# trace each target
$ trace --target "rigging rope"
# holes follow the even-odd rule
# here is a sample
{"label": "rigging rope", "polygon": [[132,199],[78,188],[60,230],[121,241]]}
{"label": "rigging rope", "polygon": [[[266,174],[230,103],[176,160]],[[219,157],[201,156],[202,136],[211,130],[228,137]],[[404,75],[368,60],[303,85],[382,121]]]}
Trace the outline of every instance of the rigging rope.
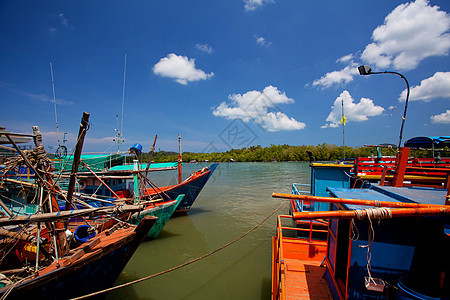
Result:
{"label": "rigging rope", "polygon": [[259,223],[248,231],[239,237],[228,243],[202,256],[182,264],[177,266],[155,274],[145,277],[126,283],[106,289],[89,294],[72,299],[74,300],[83,299],[101,294],[107,292],[128,286],[159,276],[181,268],[203,259],[212,255],[235,243],[253,231],[261,225],[275,213],[288,199],[285,199],[275,210]]}

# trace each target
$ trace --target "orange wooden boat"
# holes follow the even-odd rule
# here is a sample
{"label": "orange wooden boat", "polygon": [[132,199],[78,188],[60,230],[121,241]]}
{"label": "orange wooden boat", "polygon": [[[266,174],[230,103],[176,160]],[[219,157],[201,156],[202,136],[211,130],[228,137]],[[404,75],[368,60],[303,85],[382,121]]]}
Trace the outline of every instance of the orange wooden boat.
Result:
{"label": "orange wooden boat", "polygon": [[292,219],[292,217],[279,215],[277,225],[277,234],[272,241],[273,248],[272,255],[272,299],[333,299],[326,281],[323,277],[325,270],[323,263],[326,254],[327,244],[326,240],[312,239],[313,232],[321,232],[321,230],[316,230],[311,228],[309,238],[300,238],[290,237],[283,232],[290,231],[291,235],[299,231],[305,231],[302,229],[282,226],[282,219]]}

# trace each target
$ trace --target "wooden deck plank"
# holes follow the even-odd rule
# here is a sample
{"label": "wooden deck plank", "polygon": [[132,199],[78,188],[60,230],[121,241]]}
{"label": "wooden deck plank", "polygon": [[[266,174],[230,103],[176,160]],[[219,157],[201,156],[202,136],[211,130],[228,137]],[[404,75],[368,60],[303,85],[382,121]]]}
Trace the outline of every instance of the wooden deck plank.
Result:
{"label": "wooden deck plank", "polygon": [[325,279],[322,277],[325,271],[325,267],[320,267],[321,261],[315,260],[305,260],[285,258],[284,261],[285,267],[285,281],[284,283],[286,299],[332,299],[332,297]]}

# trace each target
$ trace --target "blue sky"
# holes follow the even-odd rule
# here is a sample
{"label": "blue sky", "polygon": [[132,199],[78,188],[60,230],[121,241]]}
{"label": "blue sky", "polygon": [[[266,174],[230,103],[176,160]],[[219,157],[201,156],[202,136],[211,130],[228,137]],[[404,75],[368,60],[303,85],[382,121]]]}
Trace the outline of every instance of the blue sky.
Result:
{"label": "blue sky", "polygon": [[[398,143],[406,86],[399,76],[388,74],[360,76],[357,70],[358,65],[370,65],[374,71],[395,71],[404,74],[412,87],[403,137],[403,141],[415,136],[450,135],[450,4],[448,0],[406,2],[389,0],[365,1],[240,0],[221,1],[201,0],[183,1],[0,1],[0,82],[1,126],[11,131],[29,133],[33,125],[40,126],[46,147],[58,146],[50,69],[50,61],[53,67],[57,115],[61,139],[66,131],[68,149],[73,148],[83,110],[89,112],[91,125],[86,137],[85,151],[114,151],[115,128],[120,128],[125,56],[127,56],[122,151],[139,142],[147,152],[156,133],[158,137],[157,149],[177,151],[178,133],[182,136],[182,151],[222,151],[254,145],[286,144],[293,145],[342,144],[342,127],[340,123],[343,103],[347,122],[345,126],[345,144],[351,146],[381,143]],[[119,114],[119,126],[115,125]]]}

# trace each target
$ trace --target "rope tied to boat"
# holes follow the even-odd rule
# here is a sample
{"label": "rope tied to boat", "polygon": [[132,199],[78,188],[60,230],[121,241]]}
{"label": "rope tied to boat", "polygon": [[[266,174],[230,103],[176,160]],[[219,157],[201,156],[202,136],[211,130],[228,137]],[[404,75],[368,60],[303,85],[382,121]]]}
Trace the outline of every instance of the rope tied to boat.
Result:
{"label": "rope tied to boat", "polygon": [[[360,248],[367,248],[366,259],[367,257],[367,262],[366,266],[368,275],[368,280],[374,284],[376,284],[372,276],[370,271],[371,267],[371,246],[374,241],[375,232],[372,223],[372,219],[377,219],[381,222],[381,219],[392,218],[392,212],[390,208],[384,207],[377,207],[373,208],[369,208],[362,210],[355,210],[355,214],[358,220],[362,220],[366,215],[369,222],[368,233],[368,245],[359,245]],[[357,229],[356,225],[352,219],[352,230],[353,228]],[[380,201],[376,201],[375,205],[378,206],[380,205]],[[359,238],[359,231],[358,236]]]}
{"label": "rope tied to boat", "polygon": [[264,219],[259,223],[245,233],[240,236],[232,241],[202,256],[182,264],[177,266],[155,274],[145,277],[126,283],[106,289],[89,294],[78,297],[72,299],[74,300],[83,299],[91,297],[121,288],[141,282],[173,271],[189,265],[195,262],[199,261],[212,255],[222,250],[235,243],[256,229],[260,226],[266,221],[285,204],[288,199],[285,199],[281,204]]}
{"label": "rope tied to boat", "polygon": [[[355,215],[357,219],[361,220],[367,215],[368,220],[375,219],[381,219],[392,218],[392,212],[390,208],[382,207],[377,207],[375,208],[369,208],[362,210],[355,210]],[[379,201],[377,205],[380,205]]]}

